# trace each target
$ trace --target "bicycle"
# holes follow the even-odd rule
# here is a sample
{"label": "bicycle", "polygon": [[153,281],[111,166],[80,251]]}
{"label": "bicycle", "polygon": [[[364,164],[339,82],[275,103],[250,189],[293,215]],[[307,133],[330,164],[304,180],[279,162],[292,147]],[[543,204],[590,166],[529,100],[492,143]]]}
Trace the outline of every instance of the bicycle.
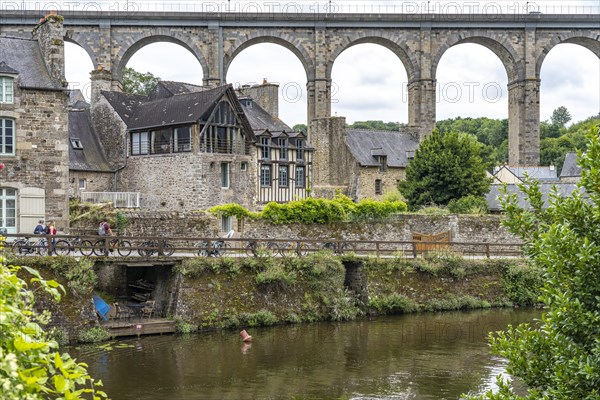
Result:
{"label": "bicycle", "polygon": [[35,253],[38,255],[44,254],[47,250],[47,241],[45,237],[40,237],[34,242],[30,240],[30,237],[26,237],[23,239],[19,239],[14,242],[11,248],[14,254],[23,254],[25,255]]}
{"label": "bicycle", "polygon": [[323,243],[322,247],[323,249],[332,251],[334,254],[338,255],[342,254],[350,248],[350,247],[346,241],[343,241],[339,242],[327,242]]}
{"label": "bicycle", "polygon": [[230,245],[222,240],[221,240],[211,242],[209,241],[202,241],[196,244],[198,248],[197,256],[219,257],[222,256]]}
{"label": "bicycle", "polygon": [[160,240],[150,240],[140,243],[138,247],[138,254],[141,256],[151,256],[156,253],[162,256],[170,256],[174,254],[175,248],[172,244],[168,243],[166,239],[162,239]]}
{"label": "bicycle", "polygon": [[[114,251],[113,247],[117,247],[117,251],[120,256],[125,257],[129,256],[132,252],[131,247],[131,243],[124,239],[114,238],[110,239],[108,251],[112,252]],[[106,239],[102,238],[97,240],[93,245],[93,253],[97,256],[107,256],[108,254],[106,251]]]}
{"label": "bicycle", "polygon": [[283,242],[278,244],[279,254],[283,257],[290,255],[296,255],[299,257],[307,256],[308,252],[308,247],[305,243],[301,242]]}
{"label": "bicycle", "polygon": [[74,238],[66,239],[61,239],[55,242],[55,253],[59,255],[68,255],[72,252],[80,251],[83,256],[91,256],[93,253],[93,243],[89,240],[82,240],[79,236]]}
{"label": "bicycle", "polygon": [[255,240],[249,241],[245,248],[247,256],[258,257],[262,255],[266,252],[270,252],[272,253],[278,251],[277,246],[274,242],[261,243]]}

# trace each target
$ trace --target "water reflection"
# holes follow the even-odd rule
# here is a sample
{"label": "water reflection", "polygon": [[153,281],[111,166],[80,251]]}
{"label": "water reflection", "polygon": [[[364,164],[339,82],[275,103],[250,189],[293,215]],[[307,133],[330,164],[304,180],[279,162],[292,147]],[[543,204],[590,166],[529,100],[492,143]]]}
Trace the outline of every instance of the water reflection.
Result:
{"label": "water reflection", "polygon": [[113,350],[107,353],[92,351],[70,351],[80,360],[89,363],[91,374],[102,379],[109,395],[115,399],[357,399],[454,399],[464,392],[482,390],[493,386],[497,374],[503,371],[503,361],[488,354],[487,332],[504,329],[508,325],[532,320],[540,313],[530,310],[488,310],[482,311],[395,316],[348,323],[328,323],[255,329],[249,332],[254,338],[253,343],[241,343],[238,331],[204,333],[196,335],[147,337],[132,340],[133,348]]}

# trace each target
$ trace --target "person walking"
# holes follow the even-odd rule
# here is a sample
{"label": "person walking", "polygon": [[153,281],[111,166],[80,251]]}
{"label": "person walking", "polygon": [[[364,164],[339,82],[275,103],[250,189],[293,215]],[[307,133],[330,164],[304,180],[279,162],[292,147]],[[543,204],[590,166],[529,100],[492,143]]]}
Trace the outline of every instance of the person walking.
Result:
{"label": "person walking", "polygon": [[51,251],[49,255],[53,255],[56,253],[55,249],[56,239],[57,230],[55,226],[54,221],[50,221],[48,226],[47,229],[46,234],[51,237],[52,237],[52,244]]}

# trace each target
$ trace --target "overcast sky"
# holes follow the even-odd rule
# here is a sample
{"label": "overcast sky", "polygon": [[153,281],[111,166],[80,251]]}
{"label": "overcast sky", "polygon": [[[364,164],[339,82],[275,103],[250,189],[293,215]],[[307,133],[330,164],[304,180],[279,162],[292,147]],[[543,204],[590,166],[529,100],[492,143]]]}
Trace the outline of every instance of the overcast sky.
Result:
{"label": "overcast sky", "polygon": [[[398,58],[390,51],[379,45],[362,44],[347,49],[335,61],[332,73],[332,114],[346,117],[349,123],[359,120],[377,120],[407,122],[406,70]],[[460,117],[508,118],[507,75],[499,59],[489,50],[482,46],[473,44],[461,44],[449,49],[441,59],[436,76],[438,84],[437,119]],[[562,44],[554,48],[545,59],[541,72],[541,97],[540,114],[541,120],[548,120],[553,110],[560,106],[567,107],[575,122],[597,114],[600,110],[600,60],[590,51],[578,45]],[[234,84],[261,83],[265,77],[269,82],[280,83],[280,118],[289,125],[306,122],[306,75],[299,60],[289,51],[279,45],[264,43],[252,46],[240,53],[233,61],[226,77],[228,83]],[[167,43],[155,43],[142,48],[129,61],[128,66],[142,72],[150,72],[164,80],[174,80],[202,84],[202,69],[198,61],[183,47]],[[87,91],[92,63],[84,50],[73,44],[66,43],[66,76],[71,85]],[[600,4],[599,0],[567,1],[528,2],[542,7],[549,4],[558,7],[568,5],[573,11],[575,6]],[[525,7],[525,1],[478,2],[484,7],[488,4],[506,6]],[[445,5],[443,1],[430,1],[439,7]],[[378,2],[385,4],[398,4],[402,2]],[[415,4],[424,2],[412,1],[403,4]],[[355,8],[360,3],[350,2]],[[462,4],[454,1],[445,3]]]}

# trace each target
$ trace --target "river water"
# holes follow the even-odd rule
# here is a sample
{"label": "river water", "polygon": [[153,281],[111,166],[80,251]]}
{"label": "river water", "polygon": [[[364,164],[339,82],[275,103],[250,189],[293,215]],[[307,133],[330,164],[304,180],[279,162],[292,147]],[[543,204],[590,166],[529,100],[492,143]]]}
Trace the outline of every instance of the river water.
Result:
{"label": "river water", "polygon": [[487,332],[501,330],[508,325],[531,321],[541,314],[536,310],[493,309],[480,311],[415,314],[375,318],[353,322],[278,326],[269,328],[253,328],[248,330],[253,337],[251,345],[242,343],[237,331],[207,332],[189,335],[165,335],[121,340],[110,350],[89,346],[67,349],[74,357],[89,364],[91,375],[104,381],[104,389],[113,400],[130,399],[158,400],[239,399],[456,399],[462,393],[493,388],[496,376],[504,371],[505,361],[488,353]]}

